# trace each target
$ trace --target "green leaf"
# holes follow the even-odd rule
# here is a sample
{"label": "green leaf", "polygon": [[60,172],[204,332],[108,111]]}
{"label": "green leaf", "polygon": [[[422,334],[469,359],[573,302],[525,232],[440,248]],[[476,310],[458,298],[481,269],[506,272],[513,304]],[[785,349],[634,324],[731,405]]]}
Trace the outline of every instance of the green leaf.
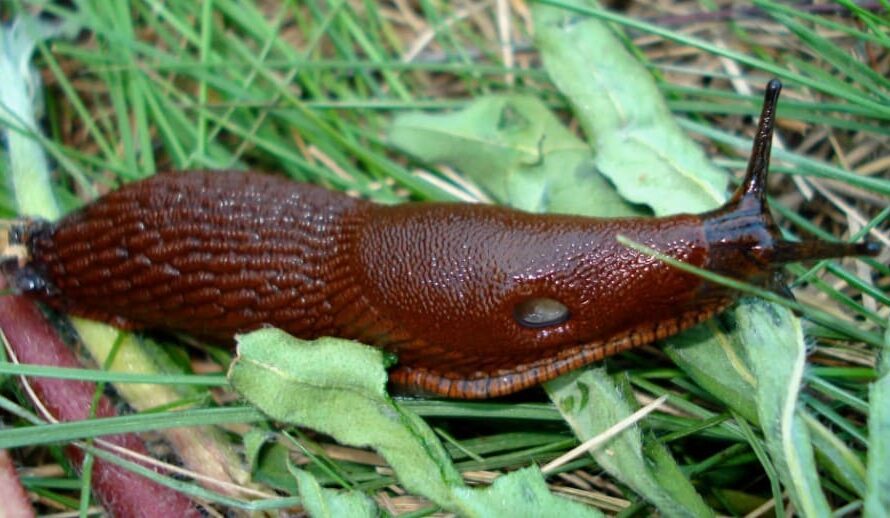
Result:
{"label": "green leaf", "polygon": [[[724,198],[728,179],[726,173],[712,165],[701,148],[681,130],[671,114],[650,74],[622,45],[604,23],[560,9],[538,4],[533,7],[537,45],[550,78],[569,100],[596,153],[596,167],[614,184],[625,199],[652,207],[656,215],[703,211],[717,207]],[[594,5],[582,0],[565,0],[565,5]]]}
{"label": "green leaf", "polygon": [[833,433],[813,416],[803,411],[802,416],[810,433],[819,463],[825,470],[830,472],[833,479],[839,482],[860,497],[866,495],[866,484],[865,480],[866,468],[859,456],[842,440]]}
{"label": "green leaf", "polygon": [[[230,368],[229,378],[234,388],[252,403],[274,419],[311,428],[331,436],[340,443],[358,447],[372,447],[387,460],[406,489],[426,497],[445,509],[470,517],[501,516],[506,509],[519,510],[521,516],[553,516],[566,515],[599,517],[599,513],[580,504],[549,494],[539,470],[535,468],[499,480],[490,488],[474,489],[466,486],[431,429],[419,417],[396,404],[385,392],[384,356],[379,350],[346,340],[327,338],[311,341],[300,340],[276,329],[265,329],[237,337],[238,356]],[[351,498],[341,493],[322,490],[314,479],[308,480],[296,470],[301,497],[316,499],[305,504],[314,516],[336,515],[335,505],[345,505],[339,498]],[[251,457],[257,459],[262,446],[262,436],[250,440]]]}
{"label": "green leaf", "polygon": [[371,446],[385,458],[408,490],[424,495],[443,507],[451,507],[450,486],[463,483],[460,475],[454,468],[432,431],[416,415],[405,412],[392,401],[385,392],[386,375],[381,351],[346,340],[325,338],[312,342],[296,339],[277,329],[264,329],[237,337],[238,355],[229,372],[229,379],[236,390],[265,413],[277,420],[302,425],[334,437],[339,443],[359,447]]}
{"label": "green leaf", "polygon": [[680,334],[669,337],[662,341],[665,353],[688,375],[699,385],[751,422],[758,423],[758,418],[754,390],[756,379],[744,359],[744,345],[736,331],[736,309],[731,309],[701,325]]}
{"label": "green leaf", "polygon": [[885,336],[885,345],[880,355],[877,370],[879,378],[869,388],[869,402],[870,410],[868,423],[869,433],[869,445],[866,481],[867,489],[865,500],[865,517],[890,517],[890,326],[888,326]]}
{"label": "green leaf", "polygon": [[[644,441],[639,426],[634,426],[592,453],[593,457],[604,469],[651,502],[663,513],[669,516],[713,516],[713,512],[704,502],[673,460],[663,445],[654,440]],[[608,375],[604,368],[584,371],[576,371],[545,384],[545,389],[575,433],[580,438],[588,438],[600,434],[618,421],[632,413],[636,404],[631,394],[619,387]]]}
{"label": "green leaf", "polygon": [[23,16],[10,25],[0,25],[0,104],[0,139],[6,140],[12,183],[19,215],[37,216],[52,220],[59,216],[59,209],[52,191],[49,175],[49,165],[39,139],[41,134],[37,124],[34,107],[35,101],[39,97],[41,81],[40,76],[30,65],[32,54],[38,42],[68,33],[75,34],[78,28],[73,25],[57,25],[40,19]]}
{"label": "green leaf", "polygon": [[448,164],[456,168],[497,201],[523,210],[535,212],[549,211],[588,215],[617,216],[637,214],[639,210],[625,202],[598,172],[589,147],[570,132],[540,100],[528,96],[513,95],[509,96],[488,96],[477,99],[463,110],[446,114],[409,113],[396,117],[388,136],[395,146],[427,162]]}
{"label": "green leaf", "polygon": [[289,469],[289,462],[291,451],[283,445],[277,442],[275,434],[260,429],[253,429],[243,436],[244,453],[251,475],[251,480],[258,483],[269,485],[277,489],[285,491],[290,494],[297,494],[298,490],[296,482]]}
{"label": "green leaf", "polygon": [[366,517],[375,517],[380,515],[375,502],[364,494],[358,491],[341,491],[322,488],[315,478],[309,473],[296,467],[289,463],[288,467],[296,480],[298,486],[302,504],[313,518]]}
{"label": "green leaf", "polygon": [[567,517],[592,518],[604,516],[598,510],[551,494],[538,467],[528,467],[500,477],[488,488],[476,489],[465,487],[455,489],[456,498],[460,499],[467,514],[474,516],[487,517],[509,516],[520,518],[531,518],[542,517],[563,518]]}
{"label": "green leaf", "polygon": [[745,346],[745,359],[756,379],[755,394],[759,419],[770,455],[777,470],[797,509],[805,516],[829,516],[830,509],[821,488],[815,463],[810,435],[797,407],[797,400],[805,366],[806,352],[800,321],[788,310],[758,299],[743,299],[743,308],[737,312],[738,331]]}
{"label": "green leaf", "polygon": [[242,443],[243,441],[244,454],[249,468],[253,473],[259,462],[260,453],[267,443],[274,439],[274,435],[267,432],[256,429],[252,429],[243,436]]}
{"label": "green leaf", "polygon": [[[760,418],[755,388],[761,373],[750,366],[746,355],[749,350],[745,335],[736,331],[741,325],[739,319],[750,309],[744,304],[731,309],[703,324],[688,331],[663,340],[665,353],[698,384],[750,422],[757,424]],[[804,421],[812,436],[812,442],[820,464],[831,474],[832,478],[858,494],[864,494],[864,467],[856,454],[852,451],[833,433],[811,416],[804,414]],[[790,386],[794,381],[790,378],[783,381]]]}

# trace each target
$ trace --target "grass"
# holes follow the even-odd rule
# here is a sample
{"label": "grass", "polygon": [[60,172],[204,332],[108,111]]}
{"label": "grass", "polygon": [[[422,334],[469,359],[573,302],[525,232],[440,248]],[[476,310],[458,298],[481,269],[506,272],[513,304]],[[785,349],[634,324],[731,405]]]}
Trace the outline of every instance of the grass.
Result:
{"label": "grass", "polygon": [[[408,2],[215,0],[200,3],[141,0],[129,2],[80,2],[76,13],[50,3],[43,10],[83,28],[74,39],[57,39],[40,46],[35,62],[44,80],[44,148],[54,162],[54,193],[66,211],[122,183],[168,169],[258,169],[346,191],[380,202],[455,200],[469,193],[465,181],[435,164],[420,163],[394,151],[384,137],[394,114],[408,110],[452,110],[489,93],[514,92],[535,95],[570,121],[569,105],[551,83],[537,59],[526,2],[459,4],[432,1]],[[765,1],[755,2],[760,11],[731,12],[732,2],[677,3],[661,0],[638,4],[623,14],[579,7],[575,12],[612,22],[654,76],[674,113],[719,164],[737,172],[744,165],[735,149],[748,147],[751,122],[760,102],[757,85],[773,74],[788,84],[779,112],[782,149],[775,149],[776,172],[792,173],[776,181],[773,206],[789,233],[850,237],[861,234],[885,244],[883,259],[791,267],[799,300],[822,311],[805,327],[812,350],[802,403],[811,417],[831,429],[841,451],[864,464],[869,449],[869,384],[879,377],[877,358],[890,318],[887,223],[890,62],[887,11],[834,4],[835,12],[810,11]],[[252,509],[294,505],[278,462],[282,454],[315,468],[319,481],[335,486],[338,479],[379,497],[389,512],[425,512],[430,502],[394,492],[392,474],[377,468],[358,450],[338,447],[311,433],[295,435],[300,450],[225,390],[209,392],[202,385],[217,385],[220,377],[188,378],[166,372],[223,372],[230,353],[211,348],[183,353],[179,343],[164,339],[153,348],[168,362],[154,373],[143,376],[3,366],[0,447],[12,447],[41,512],[77,509],[80,484],[55,445],[111,433],[163,429],[184,415],[168,408],[190,404],[188,424],[225,425],[223,439],[242,449],[250,432],[270,433],[276,449],[254,451],[255,494],[230,495],[191,484],[186,489],[223,509],[238,506]],[[664,443],[710,505],[721,514],[770,512],[789,504],[771,500],[783,492],[760,431],[651,347],[606,362],[611,372],[620,373],[638,394],[654,397],[671,392],[671,411],[647,417],[644,427]],[[466,479],[549,461],[577,444],[556,410],[539,391],[489,402],[409,400],[402,404],[428,419],[447,439],[446,448]],[[195,384],[132,416],[49,426],[39,435],[29,425],[30,407],[11,375],[71,375],[102,382]],[[609,476],[589,457],[581,457],[548,479],[552,489],[617,514],[647,514],[653,510],[642,498]],[[865,493],[837,468],[821,467],[819,476],[832,509],[852,514],[861,509]],[[0,216],[13,217],[16,205],[5,181],[0,186]],[[14,1],[0,8],[7,21],[27,7]]]}

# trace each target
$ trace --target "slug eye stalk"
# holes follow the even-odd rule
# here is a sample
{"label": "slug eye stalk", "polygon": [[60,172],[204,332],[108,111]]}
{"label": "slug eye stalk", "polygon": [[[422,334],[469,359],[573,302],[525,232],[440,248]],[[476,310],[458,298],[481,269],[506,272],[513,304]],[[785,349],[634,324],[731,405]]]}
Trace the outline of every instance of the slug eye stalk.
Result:
{"label": "slug eye stalk", "polygon": [[[773,79],[767,84],[763,105],[744,180],[728,202],[722,207],[703,216],[708,237],[717,250],[717,257],[726,262],[756,262],[761,269],[774,269],[788,263],[793,262],[853,256],[876,255],[879,251],[879,245],[870,242],[856,243],[829,242],[824,240],[790,241],[783,238],[769,211],[766,190],[778,100],[783,86],[779,80]],[[716,269],[732,272],[736,268],[721,263]],[[747,256],[742,260],[742,252]]]}

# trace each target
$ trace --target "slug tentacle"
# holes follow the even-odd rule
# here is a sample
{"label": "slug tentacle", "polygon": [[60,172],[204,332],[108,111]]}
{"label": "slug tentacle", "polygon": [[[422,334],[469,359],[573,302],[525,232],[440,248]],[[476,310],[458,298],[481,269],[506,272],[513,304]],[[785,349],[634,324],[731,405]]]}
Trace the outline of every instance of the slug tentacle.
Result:
{"label": "slug tentacle", "polygon": [[771,152],[778,101],[782,87],[782,83],[775,78],[767,83],[763,105],[754,139],[745,177],[740,187],[734,194],[729,204],[738,203],[743,199],[758,201],[761,207],[767,207],[766,191]]}
{"label": "slug tentacle", "polygon": [[768,88],[746,178],[727,205],[706,214],[650,218],[603,219],[551,214],[531,214],[503,207],[423,202],[383,207],[318,187],[254,173],[214,172],[165,173],[121,187],[53,224],[30,221],[0,227],[0,261],[14,288],[69,313],[103,320],[119,326],[168,329],[220,341],[263,326],[275,326],[302,338],[334,336],[359,340],[397,353],[399,362],[391,377],[396,383],[450,397],[479,398],[503,395],[543,382],[582,365],[680,332],[725,309],[735,297],[732,292],[618,243],[618,234],[690,265],[766,285],[774,281],[780,265],[795,260],[875,253],[874,245],[784,241],[768,210],[765,191],[780,82],[771,81]]}
{"label": "slug tentacle", "polygon": [[839,243],[817,240],[798,242],[784,239],[770,213],[766,193],[771,150],[778,100],[782,86],[776,78],[767,83],[763,105],[744,180],[729,201],[717,210],[702,215],[704,227],[714,252],[709,269],[753,281],[762,281],[768,285],[774,281],[771,272],[790,262],[851,256],[875,255],[879,248],[873,243]]}
{"label": "slug tentacle", "polygon": [[880,251],[880,245],[873,242],[849,243],[809,240],[797,242],[783,240],[776,243],[773,255],[773,264],[780,265],[794,262],[842,257],[869,256],[877,255]]}

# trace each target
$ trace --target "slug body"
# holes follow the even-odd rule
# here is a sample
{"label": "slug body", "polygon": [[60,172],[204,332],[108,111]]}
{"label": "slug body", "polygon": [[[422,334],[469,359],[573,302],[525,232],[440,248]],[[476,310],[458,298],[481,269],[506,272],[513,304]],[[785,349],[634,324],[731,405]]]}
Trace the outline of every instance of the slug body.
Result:
{"label": "slug body", "polygon": [[695,266],[758,283],[768,282],[776,266],[794,259],[867,253],[872,249],[859,245],[805,244],[780,241],[765,206],[763,195],[777,85],[767,99],[754,154],[746,183],[726,206],[706,214],[651,218],[598,219],[560,215],[535,215],[495,206],[437,203],[381,206],[320,188],[265,175],[218,172],[163,174],[122,187],[55,224],[29,223],[10,239],[27,248],[27,258],[9,269],[15,286],[64,311],[106,321],[122,327],[172,329],[208,339],[229,340],[236,334],[272,324],[302,338],[337,336],[359,340],[397,353],[399,362],[391,378],[399,384],[450,397],[475,398],[503,395],[545,381],[586,363],[674,334],[712,316],[730,304],[734,293],[616,242],[618,234]]}

